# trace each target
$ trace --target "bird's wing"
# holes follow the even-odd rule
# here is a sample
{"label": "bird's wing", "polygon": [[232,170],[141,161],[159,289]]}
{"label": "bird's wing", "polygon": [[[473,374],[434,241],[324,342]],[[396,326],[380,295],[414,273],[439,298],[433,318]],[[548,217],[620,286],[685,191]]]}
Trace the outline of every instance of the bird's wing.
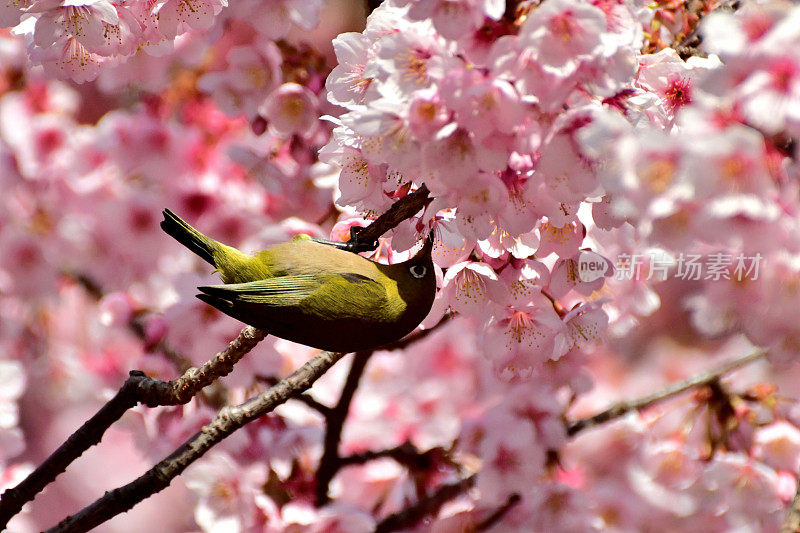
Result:
{"label": "bird's wing", "polygon": [[207,286],[197,287],[203,293],[226,300],[269,305],[274,306],[289,306],[297,304],[320,288],[322,280],[316,275],[297,275],[271,278],[244,283]]}
{"label": "bird's wing", "polygon": [[343,311],[350,305],[362,306],[366,311],[377,306],[383,306],[387,300],[386,290],[380,283],[366,276],[355,273],[327,273],[323,274],[308,274],[276,277],[245,283],[197,287],[205,294],[234,303],[262,304],[271,307],[289,307],[298,305],[302,302],[311,309],[324,309],[334,307]]}

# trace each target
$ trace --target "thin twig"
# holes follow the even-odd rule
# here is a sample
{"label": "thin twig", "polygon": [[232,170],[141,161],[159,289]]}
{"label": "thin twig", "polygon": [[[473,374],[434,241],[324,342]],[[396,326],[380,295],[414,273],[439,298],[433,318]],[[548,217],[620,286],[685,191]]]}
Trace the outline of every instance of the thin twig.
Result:
{"label": "thin twig", "polygon": [[330,410],[326,419],[326,428],[323,452],[316,475],[316,503],[320,507],[329,501],[328,490],[330,482],[339,468],[338,448],[344,423],[360,379],[373,352],[356,352],[339,400],[336,406]]}
{"label": "thin twig", "polygon": [[199,368],[189,368],[178,380],[168,382],[169,388],[158,388],[159,394],[154,394],[155,403],[149,403],[152,399],[142,400],[148,406],[185,404],[200,390],[232,372],[236,363],[262,340],[266,337],[267,333],[251,326],[246,326],[228,347]]}
{"label": "thin twig", "polygon": [[[326,416],[326,431],[324,439],[324,447],[316,475],[316,484],[315,493],[317,505],[321,506],[329,501],[328,490],[330,483],[340,468],[346,464],[339,455],[338,451],[342,430],[348,411],[362,374],[371,355],[370,353],[356,354],[338,402],[336,406],[328,409]],[[446,325],[451,319],[451,315],[445,315],[436,325],[425,330],[417,330],[403,338],[381,347],[380,350],[393,350],[404,349],[409,345],[425,338]]]}
{"label": "thin twig", "polygon": [[442,328],[452,320],[456,313],[449,313],[442,316],[442,318],[432,327],[420,330],[421,329],[416,330],[405,337],[381,347],[376,350],[400,350],[405,348],[410,345],[420,341]]}
{"label": "thin twig", "polygon": [[517,493],[512,493],[509,497],[506,502],[485,519],[478,523],[475,527],[475,531],[485,531],[491,528],[502,520],[505,515],[522,500],[521,496]]}
{"label": "thin twig", "polygon": [[11,518],[21,511],[24,504],[30,501],[60,474],[86,450],[100,441],[107,428],[138,403],[138,386],[140,381],[148,379],[143,373],[133,371],[114,397],[110,400],[75,432],[37,468],[15,487],[7,489],[0,498],[0,530],[4,530]]}
{"label": "thin twig", "polygon": [[[324,416],[327,417],[332,408],[316,399],[309,392],[303,392],[293,396],[291,399],[298,401],[315,410]],[[266,386],[271,387],[280,382],[280,377],[257,374],[255,377],[256,381],[266,384]]]}
{"label": "thin twig", "polygon": [[614,419],[618,418],[630,412],[644,409],[666,400],[672,397],[697,387],[705,386],[736,369],[740,368],[765,356],[767,352],[762,350],[754,352],[743,357],[725,364],[714,370],[694,377],[686,381],[674,385],[662,391],[634,400],[617,402],[607,409],[590,417],[570,422],[567,431],[568,435],[572,436],[586,429],[592,428]]}
{"label": "thin twig", "polygon": [[411,470],[426,471],[443,462],[436,460],[444,456],[445,450],[441,447],[435,447],[423,452],[420,451],[411,443],[407,441],[400,445],[392,448],[374,451],[370,450],[338,458],[340,468],[346,466],[362,464],[374,460],[384,458],[390,458],[399,464],[405,466]]}
{"label": "thin twig", "polygon": [[232,370],[234,364],[267,335],[264,331],[248,326],[223,350],[199,369],[190,368],[178,380],[166,382],[148,377],[139,371],[131,371],[128,378],[114,397],[76,431],[37,468],[15,487],[7,489],[0,498],[0,529],[5,528],[9,520],[21,510],[23,505],[31,500],[89,448],[100,442],[105,431],[129,409],[140,403],[150,406],[186,404],[201,389]]}
{"label": "thin twig", "polygon": [[472,487],[475,482],[476,476],[474,474],[455,483],[442,486],[429,496],[421,500],[414,505],[397,513],[391,515],[384,519],[376,526],[375,533],[385,533],[410,528],[427,516],[437,513],[443,505]]}
{"label": "thin twig", "polygon": [[388,210],[373,221],[370,225],[363,228],[354,228],[347,248],[352,251],[357,253],[374,250],[377,246],[378,238],[405,220],[410,218],[426,206],[432,201],[427,188],[424,184],[418,189],[395,202]]}
{"label": "thin twig", "polygon": [[69,517],[48,531],[52,533],[82,532],[87,531],[129,509],[138,503],[167,487],[173,479],[182,473],[185,468],[205,454],[209,449],[240,428],[264,415],[300,392],[308,389],[321,376],[346,354],[331,352],[321,352],[281,382],[259,395],[237,406],[223,408],[214,420],[205,426],[171,454],[133,482],[109,492],[76,514]]}
{"label": "thin twig", "polygon": [[298,401],[303,403],[307,406],[324,416],[327,417],[332,410],[332,408],[319,401],[312,396],[306,393],[302,393],[296,395],[291,398]]}

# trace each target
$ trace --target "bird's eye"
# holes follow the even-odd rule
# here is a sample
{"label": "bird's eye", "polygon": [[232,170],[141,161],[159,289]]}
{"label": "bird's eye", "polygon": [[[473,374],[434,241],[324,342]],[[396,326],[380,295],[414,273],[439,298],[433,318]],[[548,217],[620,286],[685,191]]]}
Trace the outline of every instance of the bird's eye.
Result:
{"label": "bird's eye", "polygon": [[414,265],[409,268],[410,273],[413,277],[418,279],[422,278],[426,275],[427,271],[426,266],[422,265]]}

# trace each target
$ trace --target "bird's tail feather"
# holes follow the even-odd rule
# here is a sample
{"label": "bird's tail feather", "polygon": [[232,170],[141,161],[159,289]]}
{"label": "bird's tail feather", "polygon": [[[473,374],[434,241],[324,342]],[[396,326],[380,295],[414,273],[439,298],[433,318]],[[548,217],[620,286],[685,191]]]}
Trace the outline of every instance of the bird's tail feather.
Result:
{"label": "bird's tail feather", "polygon": [[233,303],[233,302],[220,297],[207,294],[197,294],[196,297],[202,301],[214,307],[223,313],[233,318],[250,325],[253,325],[252,320],[251,321],[252,315],[248,315],[240,306]]}
{"label": "bird's tail feather", "polygon": [[164,219],[160,225],[164,231],[197,255],[215,267],[218,267],[214,258],[214,251],[219,248],[219,243],[201,233],[168,209],[163,210]]}

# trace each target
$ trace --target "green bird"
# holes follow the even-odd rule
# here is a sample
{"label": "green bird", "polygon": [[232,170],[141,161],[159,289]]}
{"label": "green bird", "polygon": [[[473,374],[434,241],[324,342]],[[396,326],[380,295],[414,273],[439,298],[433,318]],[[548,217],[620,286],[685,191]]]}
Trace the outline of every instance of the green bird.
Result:
{"label": "green bird", "polygon": [[206,236],[166,208],[161,226],[165,232],[213,266],[220,274],[224,285],[200,286],[198,298],[234,318],[281,338],[323,350],[346,352],[372,349],[402,338],[416,327],[430,311],[436,292],[436,280],[431,257],[432,235],[427,239],[421,251],[403,263],[384,265],[304,235],[298,235],[292,240],[249,255]]}

